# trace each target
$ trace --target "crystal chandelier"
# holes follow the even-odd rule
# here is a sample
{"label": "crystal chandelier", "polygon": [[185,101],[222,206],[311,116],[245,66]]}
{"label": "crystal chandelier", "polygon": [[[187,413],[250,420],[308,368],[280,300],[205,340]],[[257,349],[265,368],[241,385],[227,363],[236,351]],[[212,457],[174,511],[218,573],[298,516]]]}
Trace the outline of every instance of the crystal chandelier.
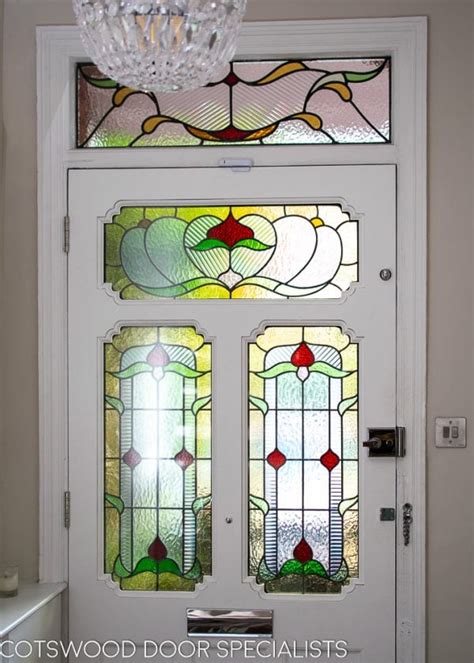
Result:
{"label": "crystal chandelier", "polygon": [[87,54],[104,74],[119,84],[148,92],[164,92],[195,89],[206,85],[234,57],[237,38],[248,0],[73,0],[73,5]]}

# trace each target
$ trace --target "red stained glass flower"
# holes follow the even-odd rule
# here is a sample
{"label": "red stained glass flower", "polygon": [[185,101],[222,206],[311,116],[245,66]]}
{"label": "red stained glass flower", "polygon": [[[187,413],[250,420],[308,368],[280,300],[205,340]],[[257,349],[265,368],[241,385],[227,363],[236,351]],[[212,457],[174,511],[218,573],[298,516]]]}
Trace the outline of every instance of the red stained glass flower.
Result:
{"label": "red stained glass flower", "polygon": [[175,462],[185,471],[189,466],[191,466],[194,461],[194,456],[184,448],[174,457]]}
{"label": "red stained glass flower", "polygon": [[291,362],[294,366],[299,367],[309,367],[313,365],[315,361],[315,358],[313,353],[309,347],[305,342],[302,342],[293,354],[291,358]]}
{"label": "red stained glass flower", "polygon": [[225,221],[210,229],[207,233],[208,239],[213,239],[221,241],[230,248],[231,248],[240,241],[247,239],[254,239],[254,233],[252,229],[236,220],[231,213]]}
{"label": "red stained glass flower", "polygon": [[304,564],[312,560],[313,558],[313,552],[307,541],[303,538],[294,550],[293,554],[295,559],[301,563]]}
{"label": "red stained glass flower", "polygon": [[125,453],[122,459],[132,470],[141,463],[142,459],[141,455],[132,447],[130,450]]}
{"label": "red stained glass flower", "polygon": [[157,344],[147,356],[147,363],[154,368],[161,368],[167,366],[170,362],[169,356],[166,351],[161,344]]}
{"label": "red stained glass flower", "polygon": [[277,448],[267,456],[267,462],[276,470],[278,470],[286,463],[287,457]]}
{"label": "red stained glass flower", "polygon": [[153,543],[149,546],[148,551],[148,555],[153,559],[158,562],[162,560],[167,558],[168,552],[166,547],[158,536]]}
{"label": "red stained glass flower", "polygon": [[340,460],[339,456],[330,449],[321,456],[320,461],[325,468],[330,472],[339,464]]}

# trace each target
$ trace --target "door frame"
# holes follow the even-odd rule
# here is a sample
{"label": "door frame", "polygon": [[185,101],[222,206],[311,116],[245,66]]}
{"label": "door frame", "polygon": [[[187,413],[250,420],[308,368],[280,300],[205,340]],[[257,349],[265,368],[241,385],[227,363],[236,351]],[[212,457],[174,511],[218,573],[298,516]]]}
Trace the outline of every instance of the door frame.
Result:
{"label": "door frame", "polygon": [[[407,428],[408,455],[397,461],[397,663],[421,663],[425,662],[426,470],[427,227],[427,17],[408,18],[255,22],[244,24],[237,54],[258,57],[391,55],[393,65],[392,86],[392,144],[380,145],[318,145],[309,150],[304,147],[214,147],[206,149],[74,149],[74,64],[86,60],[77,26],[37,27],[38,144],[38,281],[39,343],[40,582],[68,581],[67,530],[64,526],[64,493],[68,490],[67,380],[67,255],[64,251],[64,220],[68,210],[67,182],[69,168],[157,167],[182,165],[185,156],[187,167],[214,166],[224,157],[252,159],[256,165],[329,165],[396,164],[397,168],[397,213],[398,217],[397,252],[397,423]],[[411,545],[404,547],[400,515],[403,504],[408,501],[415,507]]]}

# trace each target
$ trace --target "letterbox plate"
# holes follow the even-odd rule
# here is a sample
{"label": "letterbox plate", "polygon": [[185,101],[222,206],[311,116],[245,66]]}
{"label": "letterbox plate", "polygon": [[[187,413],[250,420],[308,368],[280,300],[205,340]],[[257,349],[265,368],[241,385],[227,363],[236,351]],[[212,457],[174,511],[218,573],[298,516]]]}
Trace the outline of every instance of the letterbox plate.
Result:
{"label": "letterbox plate", "polygon": [[205,637],[250,637],[254,638],[265,637],[273,637],[273,611],[264,609],[258,610],[216,609],[187,609],[187,626],[188,636]]}

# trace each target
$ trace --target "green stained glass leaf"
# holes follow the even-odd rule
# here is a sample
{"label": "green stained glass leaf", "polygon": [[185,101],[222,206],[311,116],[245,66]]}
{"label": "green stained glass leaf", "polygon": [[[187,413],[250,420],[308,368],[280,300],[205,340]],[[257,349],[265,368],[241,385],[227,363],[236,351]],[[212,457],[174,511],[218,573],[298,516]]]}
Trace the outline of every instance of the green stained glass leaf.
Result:
{"label": "green stained glass leaf", "polygon": [[151,572],[157,575],[164,573],[169,573],[181,576],[181,572],[175,561],[170,559],[165,559],[158,561],[148,557],[141,559],[137,564],[133,572],[129,572],[123,564],[120,557],[117,557],[114,567],[114,575],[120,578],[127,578],[139,575],[140,573]]}
{"label": "green stained glass leaf", "polygon": [[328,575],[325,568],[320,562],[315,560],[312,560],[305,563],[303,569],[304,575],[317,575],[321,577],[327,577]]}
{"label": "green stained glass leaf", "polygon": [[124,406],[123,402],[119,399],[111,396],[105,396],[105,400],[110,406],[116,410],[122,415],[124,411]]}
{"label": "green stained glass leaf", "polygon": [[121,498],[117,496],[106,493],[105,496],[105,500],[112,506],[121,514],[123,513],[125,507],[123,502]]}
{"label": "green stained glass leaf", "polygon": [[355,404],[356,404],[358,400],[358,396],[354,396],[354,397],[347,398],[340,402],[338,406],[338,411],[341,416]]}
{"label": "green stained glass leaf", "polygon": [[273,580],[276,576],[269,568],[264,558],[263,557],[259,565],[257,580],[259,582],[265,582]]}
{"label": "green stained glass leaf", "polygon": [[324,362],[316,362],[311,366],[310,366],[308,371],[322,374],[332,378],[343,378],[348,376],[352,374],[352,372],[339,369]]}
{"label": "green stained glass leaf", "polygon": [[204,508],[210,504],[212,500],[212,497],[213,496],[209,495],[204,497],[198,498],[194,501],[192,507],[193,513],[197,516]]}
{"label": "green stained glass leaf", "polygon": [[352,72],[347,71],[343,73],[348,82],[358,83],[365,82],[371,80],[380,74],[380,73],[386,65],[385,60],[380,66],[370,71],[366,72]]}
{"label": "green stained glass leaf", "polygon": [[340,515],[343,516],[346,512],[347,511],[353,507],[358,503],[358,496],[354,496],[356,497],[349,498],[340,502],[338,509]]}
{"label": "green stained glass leaf", "polygon": [[123,370],[118,372],[112,373],[113,376],[120,379],[127,379],[135,376],[142,373],[147,373],[152,372],[153,368],[148,364],[144,362],[136,362],[136,363]]}
{"label": "green stained glass leaf", "polygon": [[198,414],[200,410],[206,407],[211,401],[211,396],[207,396],[196,400],[193,404],[191,409],[194,416]]}
{"label": "green stained glass leaf", "polygon": [[127,578],[131,575],[130,573],[123,564],[121,560],[120,556],[118,556],[114,564],[113,575],[118,577],[119,578]]}
{"label": "green stained glass leaf", "polygon": [[181,575],[181,571],[175,561],[171,559],[165,559],[158,561],[148,557],[146,557],[139,561],[131,575],[134,576],[144,572],[153,572],[158,575],[164,573],[170,573],[174,575]]}
{"label": "green stained glass leaf", "polygon": [[207,238],[198,243],[196,246],[192,247],[192,250],[197,251],[206,251],[217,248],[223,248],[229,251],[241,247],[257,251],[262,251],[271,248],[270,246],[256,239],[244,239],[237,242],[231,247],[221,240],[211,238]]}
{"label": "green stained glass leaf", "polygon": [[263,399],[253,396],[249,396],[249,400],[251,404],[252,404],[256,407],[265,415],[267,414],[269,407],[267,402]]}
{"label": "green stained glass leaf", "polygon": [[184,575],[184,578],[199,581],[201,580],[203,576],[202,569],[200,561],[197,558],[191,570]]}
{"label": "green stained glass leaf", "polygon": [[341,563],[341,565],[338,571],[333,575],[330,578],[332,581],[340,583],[344,583],[347,579],[349,576],[349,570],[345,559],[343,559]]}
{"label": "green stained glass leaf", "polygon": [[283,565],[278,575],[282,577],[293,574],[303,575],[304,571],[304,565],[300,562],[296,560],[289,560]]}
{"label": "green stained glass leaf", "polygon": [[96,78],[89,76],[82,71],[83,76],[85,77],[89,84],[95,87],[105,89],[115,89],[120,86],[114,81],[108,78],[103,79],[99,78]]}
{"label": "green stained glass leaf", "polygon": [[264,499],[250,494],[249,499],[250,503],[256,507],[265,514],[266,516],[269,511],[270,508],[268,502]]}
{"label": "green stained glass leaf", "polygon": [[203,372],[195,370],[191,368],[180,362],[170,362],[164,369],[165,373],[171,372],[187,378],[196,378],[201,377],[209,372]]}
{"label": "green stained glass leaf", "polygon": [[297,371],[297,367],[289,362],[283,362],[273,366],[269,369],[256,373],[257,376],[264,379],[271,379],[279,376],[283,374]]}

